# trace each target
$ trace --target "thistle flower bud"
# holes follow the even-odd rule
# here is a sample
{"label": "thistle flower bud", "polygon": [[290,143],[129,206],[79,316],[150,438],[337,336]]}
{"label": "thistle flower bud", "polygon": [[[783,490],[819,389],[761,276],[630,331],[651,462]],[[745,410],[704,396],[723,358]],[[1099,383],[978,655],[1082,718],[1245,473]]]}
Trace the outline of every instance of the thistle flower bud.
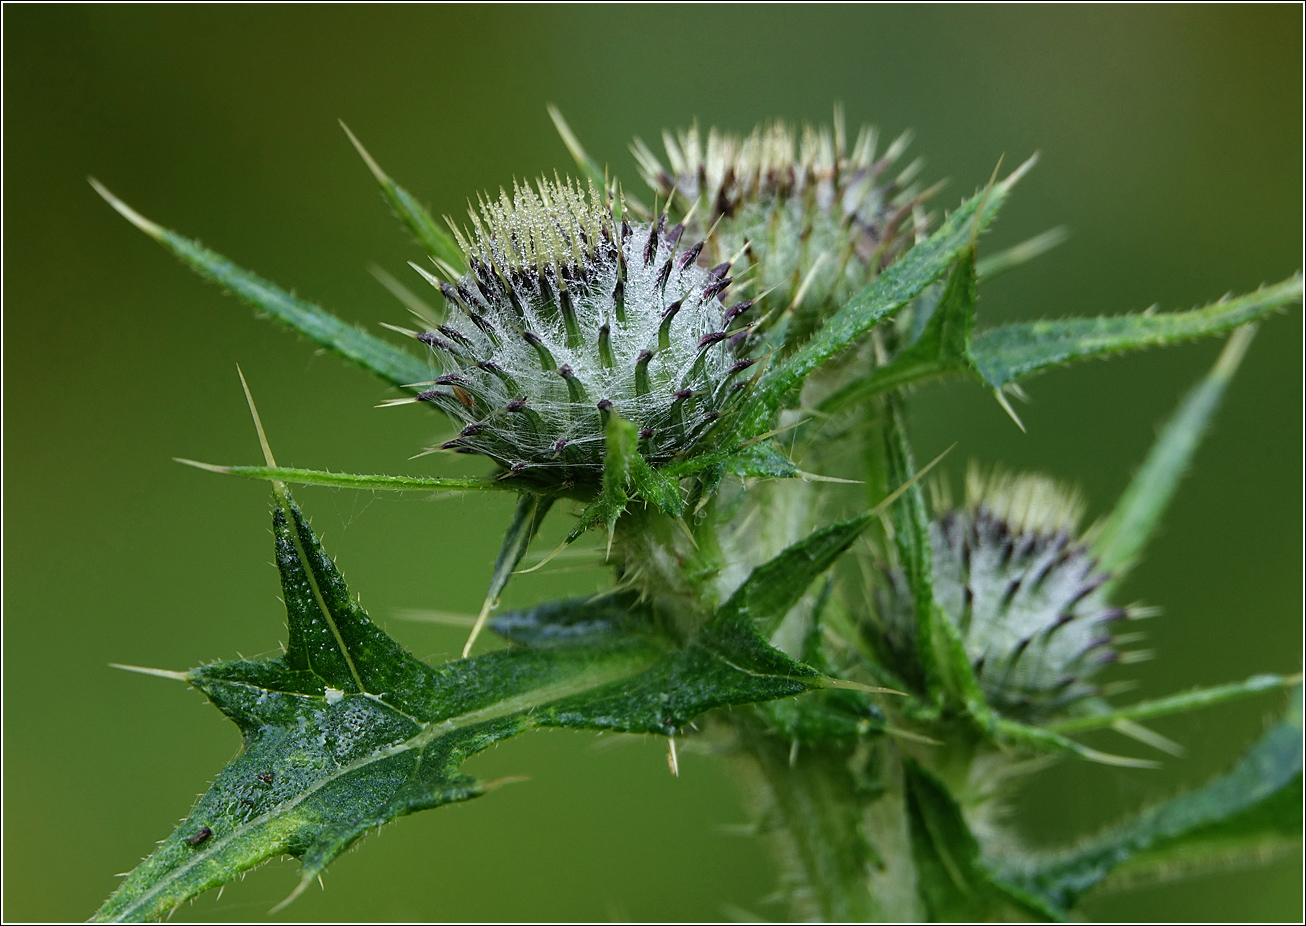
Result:
{"label": "thistle flower bud", "polygon": [[449,324],[416,336],[432,348],[444,373],[423,396],[465,426],[444,448],[486,455],[516,476],[549,485],[595,482],[603,471],[605,415],[616,413],[640,429],[642,454],[653,466],[692,455],[709,445],[713,423],[739,399],[741,390],[724,388],[747,358],[745,342],[732,339],[726,314],[730,280],[683,259],[685,240],[666,228],[666,217],[631,225],[620,202],[570,182],[540,180],[535,189],[520,185],[471,211],[471,230],[454,232],[470,272],[455,283],[440,286],[449,305]]}
{"label": "thistle flower bud", "polygon": [[[1059,713],[1075,701],[1098,693],[1090,678],[1097,669],[1120,659],[1111,632],[1115,623],[1143,612],[1109,605],[1103,590],[1109,579],[1076,531],[1083,507],[1080,497],[1042,476],[984,475],[973,469],[967,476],[967,505],[945,512],[930,525],[934,595],[938,606],[959,632],[977,680],[990,706],[1008,716],[1031,723]],[[905,585],[899,580],[882,613],[896,652],[901,654],[907,638],[914,636],[909,599],[904,600]]]}
{"label": "thistle flower bud", "polygon": [[780,307],[807,305],[816,313],[848,298],[911,245],[926,223],[919,206],[927,195],[910,184],[919,162],[891,177],[888,172],[908,144],[904,135],[877,157],[875,130],[863,127],[851,150],[846,150],[846,132],[841,111],[837,109],[833,129],[804,126],[800,135],[780,121],[759,127],[746,137],[710,130],[704,142],[696,126],[675,136],[664,132],[667,167],[638,139],[633,147],[645,181],[672,206],[682,207],[694,232],[714,227],[702,259],[706,265],[739,253],[760,274],[759,289],[772,291]]}

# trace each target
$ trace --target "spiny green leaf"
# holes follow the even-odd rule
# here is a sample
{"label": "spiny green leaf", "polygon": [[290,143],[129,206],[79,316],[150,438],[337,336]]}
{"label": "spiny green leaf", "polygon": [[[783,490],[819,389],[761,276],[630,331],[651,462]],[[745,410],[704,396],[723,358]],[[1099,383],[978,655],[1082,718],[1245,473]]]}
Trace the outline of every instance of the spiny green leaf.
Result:
{"label": "spiny green leaf", "polygon": [[1170,696],[1144,701],[1124,708],[1062,720],[1047,725],[1046,729],[1059,734],[1071,734],[1110,726],[1121,721],[1135,722],[1203,708],[1286,687],[1298,683],[1301,676],[1288,677],[1271,674],[1258,674],[1240,682],[1197,688]]}
{"label": "spiny green leaf", "polygon": [[995,218],[1011,187],[1033,163],[1032,158],[1007,178],[970,198],[948,217],[934,234],[899,258],[868,286],[830,317],[812,337],[789,358],[766,373],[759,382],[742,417],[740,432],[746,434],[759,433],[765,430],[772,415],[812,371],[856,342],[877,324],[907,304],[925,288],[943,275],[972,240],[976,230],[981,231]]}
{"label": "spiny green leaf", "polygon": [[341,356],[395,386],[403,387],[430,380],[433,369],[427,360],[416,357],[247,271],[236,266],[224,257],[145,218],[122,202],[96,181],[91,180],[93,187],[118,212],[202,276],[216,283],[269,316],[299,332],[311,341]]}
{"label": "spiny green leaf", "polygon": [[1255,292],[1188,311],[1092,318],[1076,318],[1015,324],[979,332],[973,341],[972,354],[984,382],[995,388],[1065,363],[1154,346],[1162,346],[1224,332],[1259,319],[1302,298],[1302,276],[1299,272],[1286,280]]}
{"label": "spiny green leaf", "polygon": [[282,482],[292,484],[389,491],[488,490],[522,491],[520,484],[501,480],[377,475],[361,475],[281,467],[251,466],[222,466],[177,458],[178,462],[215,473],[235,475],[252,479]]}
{"label": "spiny green leaf", "polygon": [[[884,732],[886,720],[884,712],[861,691],[844,688],[814,692],[800,698],[781,699],[756,705],[756,710],[768,723],[770,733],[791,744],[820,744],[835,741],[855,741]],[[823,631],[823,618],[834,588],[834,576],[827,576],[811,608],[810,623],[803,644],[801,655],[804,663],[824,673],[830,674]],[[785,553],[771,563],[778,565],[784,561]]]}
{"label": "spiny green leaf", "polygon": [[1014,907],[1022,914],[1040,920],[1062,919],[1058,912],[1039,899],[994,877],[980,862],[979,845],[970,830],[955,800],[942,783],[911,758],[905,758],[903,764],[912,853],[916,869],[918,892],[932,921],[977,921],[989,919],[1006,907]]}
{"label": "spiny green leaf", "polygon": [[419,245],[430,255],[442,261],[458,275],[466,272],[462,252],[450,234],[440,227],[421,204],[404,189],[392,180],[366,150],[342,120],[341,126],[365,163],[380,185],[383,196],[396,215],[410,231]]}
{"label": "spiny green leaf", "polygon": [[801,698],[776,700],[759,705],[757,710],[766,720],[772,734],[790,743],[829,743],[835,741],[852,742],[882,733],[886,727],[884,713],[862,693],[846,689],[831,689],[808,694]]}
{"label": "spiny green leaf", "polygon": [[[937,700],[943,693],[941,662],[947,655],[939,653],[934,626],[941,623],[934,600],[932,554],[929,532],[929,516],[920,484],[913,481],[888,510],[899,562],[906,575],[913,602],[918,656],[923,679],[930,698]],[[886,410],[882,433],[888,485],[905,485],[915,477],[915,466],[899,401],[891,396],[884,398]],[[965,673],[970,673],[969,662],[965,661]]]}
{"label": "spiny green leaf", "polygon": [[1080,744],[1049,728],[1026,724],[1001,717],[982,704],[978,709],[972,708],[971,713],[981,726],[996,742],[1005,746],[1028,749],[1038,752],[1072,755],[1105,765],[1128,768],[1156,768],[1159,764],[1153,761],[1105,753]]}
{"label": "spiny green leaf", "polygon": [[628,477],[630,486],[636,496],[652,504],[664,513],[673,518],[679,517],[683,513],[685,505],[679,486],[675,480],[664,475],[649,465],[642,456],[637,453],[631,458]]}
{"label": "spiny green leaf", "polygon": [[214,663],[183,675],[239,726],[244,739],[243,751],[219,776],[177,830],[126,879],[95,917],[102,922],[158,919],[183,902],[279,855],[293,855],[303,862],[302,888],[357,838],[401,815],[477,796],[491,788],[458,771],[464,759],[509,736],[543,725],[671,735],[708,708],[794,695],[826,683],[819,673],[769,648],[749,625],[714,618],[695,638],[680,646],[658,633],[656,616],[635,600],[607,598],[560,603],[497,619],[507,635],[531,644],[432,667],[412,657],[367,618],[289,495],[280,489],[274,515],[276,551],[290,631],[285,654],[273,659]]}
{"label": "spiny green leaf", "polygon": [[966,372],[974,369],[974,362],[969,353],[975,315],[976,283],[975,249],[971,246],[960,255],[936,307],[918,340],[905,349],[888,364],[838,390],[822,401],[817,409],[823,413],[831,414],[873,396],[910,383],[953,372]]}
{"label": "spiny green leaf", "polygon": [[763,636],[769,636],[785,615],[799,600],[814,580],[832,566],[836,559],[846,551],[871,521],[871,516],[864,515],[817,530],[801,541],[789,547],[767,563],[758,566],[718,610],[718,615],[732,621],[754,621]]}
{"label": "spiny green leaf", "polygon": [[800,476],[799,468],[769,441],[763,441],[749,446],[725,460],[725,465],[728,470],[738,476],[748,478],[790,478]]}
{"label": "spiny green leaf", "polygon": [[944,615],[937,602],[934,587],[933,549],[930,538],[930,518],[906,433],[900,397],[890,394],[880,400],[885,411],[877,428],[883,443],[887,484],[902,487],[889,495],[889,513],[895,547],[911,594],[915,665],[902,667],[918,678],[928,699],[936,709],[946,706],[968,715],[978,728],[993,735],[999,720],[987,704],[957,627]]}
{"label": "spiny green leaf", "polygon": [[802,475],[796,465],[783,456],[773,445],[759,437],[664,466],[658,471],[671,478],[694,475],[715,468],[724,468],[742,477],[765,478],[785,478]]}
{"label": "spiny green leaf", "polygon": [[827,686],[830,682],[813,669],[795,661],[769,646],[750,624],[725,613],[714,616],[688,641],[678,646],[659,634],[660,616],[634,595],[620,593],[547,604],[494,618],[490,626],[509,639],[537,650],[552,651],[573,641],[572,646],[611,645],[613,640],[640,640],[644,646],[660,647],[660,657],[641,674],[583,695],[537,708],[531,715],[536,724],[673,734],[701,712],[713,707],[773,699]]}
{"label": "spiny green leaf", "polygon": [[1159,522],[1194,454],[1254,334],[1255,328],[1249,325],[1234,332],[1212,370],[1188,395],[1156,439],[1145,460],[1093,542],[1101,568],[1111,573],[1113,585],[1131,570]]}
{"label": "spiny green leaf", "polygon": [[1118,870],[1123,872],[1165,866],[1173,876],[1249,850],[1281,850],[1300,844],[1302,821],[1302,691],[1299,683],[1293,693],[1289,716],[1270,730],[1229,772],[1196,790],[1187,792],[1141,813],[1072,850],[1018,861],[1008,858],[994,860],[992,864],[1007,879],[1059,909],[1068,910],[1078,898]]}

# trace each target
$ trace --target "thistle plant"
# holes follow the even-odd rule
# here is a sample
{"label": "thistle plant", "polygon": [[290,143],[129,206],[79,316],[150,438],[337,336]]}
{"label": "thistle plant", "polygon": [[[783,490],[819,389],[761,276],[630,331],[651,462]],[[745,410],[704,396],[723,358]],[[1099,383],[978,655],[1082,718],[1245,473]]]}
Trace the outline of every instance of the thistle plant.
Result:
{"label": "thistle plant", "polygon": [[[1141,658],[1135,622],[1155,612],[1116,593],[1161,518],[1259,323],[1302,299],[1302,275],[1191,311],[1062,319],[976,329],[976,286],[1054,245],[1057,232],[981,258],[981,238],[1033,159],[937,216],[938,191],[913,184],[919,165],[898,168],[905,138],[880,151],[870,129],[850,140],[839,112],[828,130],[769,124],[743,136],[694,129],[665,136],[665,155],[634,143],[651,207],[597,165],[556,111],[551,112],[581,174],[481,195],[466,221],[438,223],[352,139],[395,213],[432,258],[420,268],[436,307],[412,299],[418,323],[390,327],[418,342],[409,350],[351,325],[140,215],[96,184],[112,207],[198,272],[308,339],[378,376],[402,404],[448,416],[458,434],[428,451],[485,456],[485,477],[359,475],[279,467],[247,389],[264,463],[194,466],[271,483],[275,552],[290,629],[279,657],[217,662],[187,671],[138,669],[195,686],[240,727],[245,745],[170,837],[121,884],[96,915],[97,920],[148,921],[278,855],[300,859],[303,889],[352,843],[400,815],[480,796],[495,788],[460,771],[467,757],[532,728],[557,727],[666,736],[672,772],[685,746],[719,755],[737,770],[760,829],[774,843],[792,916],[827,920],[1066,919],[1084,893],[1113,878],[1180,873],[1290,850],[1300,843],[1301,676],[1266,675],[1122,706],[1100,669]],[[1023,379],[1070,362],[1228,333],[1217,364],[1183,400],[1117,504],[1085,528],[1086,501],[1052,477],[973,465],[955,505],[946,460],[917,465],[906,425],[910,387],[941,376],[969,379],[1009,410]],[[401,492],[508,491],[519,499],[462,658],[432,666],[408,654],[365,614],[290,493],[290,484]],[[1144,768],[1175,747],[1144,721],[1274,689],[1290,690],[1287,715],[1227,774],[1059,851],[1029,851],[997,809],[1032,770],[1058,758]],[[613,577],[605,592],[503,612],[497,602],[548,515],[556,510],[569,526],[564,546],[595,532]],[[1107,727],[1132,740],[1110,754],[1084,745],[1075,736]]]}

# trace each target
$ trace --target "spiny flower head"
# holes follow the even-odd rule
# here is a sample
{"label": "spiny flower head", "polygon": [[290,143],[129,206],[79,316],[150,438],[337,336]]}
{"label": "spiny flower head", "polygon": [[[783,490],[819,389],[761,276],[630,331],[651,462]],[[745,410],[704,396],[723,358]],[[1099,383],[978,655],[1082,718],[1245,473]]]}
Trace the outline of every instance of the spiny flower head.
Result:
{"label": "spiny flower head", "polygon": [[715,427],[748,388],[749,301],[727,304],[730,265],[700,266],[701,243],[686,246],[683,225],[668,227],[666,216],[632,225],[619,198],[570,182],[540,180],[534,189],[520,185],[471,211],[471,229],[455,233],[470,271],[455,283],[436,282],[448,302],[450,323],[414,335],[433,349],[443,372],[419,398],[442,408],[464,427],[444,448],[486,455],[517,477],[548,485],[593,483],[603,472],[605,418],[615,413],[639,428],[641,455],[654,466],[695,454],[711,444]]}
{"label": "spiny flower head", "polygon": [[704,140],[696,126],[675,135],[664,133],[667,167],[638,139],[633,148],[645,180],[669,205],[682,205],[692,228],[712,228],[710,260],[740,253],[759,270],[759,288],[774,291],[774,304],[818,315],[856,292],[914,242],[927,223],[921,205],[928,194],[910,184],[921,163],[916,161],[893,177],[888,173],[905,149],[909,139],[904,134],[878,156],[876,131],[864,126],[850,150],[841,110],[836,109],[834,128],[803,127],[801,134],[782,122],[768,123],[744,137],[711,129]]}
{"label": "spiny flower head", "polygon": [[[986,476],[973,468],[967,475],[967,504],[947,510],[930,525],[934,593],[937,604],[958,630],[978,682],[989,704],[1007,716],[1032,722],[1060,713],[1073,702],[1098,693],[1090,678],[1101,666],[1143,654],[1117,652],[1112,631],[1122,620],[1144,616],[1145,609],[1112,607],[1103,590],[1109,579],[1076,531],[1084,507],[1080,496],[1044,476],[995,473]],[[883,616],[898,637],[910,637],[911,609],[901,598],[905,589],[899,587]]]}

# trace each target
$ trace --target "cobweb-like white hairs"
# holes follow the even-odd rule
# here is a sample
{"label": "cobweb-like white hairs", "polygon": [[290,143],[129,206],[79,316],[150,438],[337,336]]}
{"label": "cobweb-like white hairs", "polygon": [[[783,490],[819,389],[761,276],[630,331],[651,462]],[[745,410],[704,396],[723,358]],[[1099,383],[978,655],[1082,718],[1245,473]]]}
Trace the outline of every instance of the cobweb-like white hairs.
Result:
{"label": "cobweb-like white hairs", "polygon": [[457,233],[470,270],[458,283],[440,285],[456,321],[417,336],[435,351],[444,372],[420,398],[438,405],[465,426],[445,448],[487,455],[512,472],[550,481],[594,479],[602,469],[604,438],[600,404],[639,427],[641,453],[654,465],[695,452],[747,389],[748,380],[738,375],[750,366],[746,301],[728,308],[723,298],[732,283],[728,264],[705,270],[697,261],[703,245],[683,246],[683,226],[667,227],[665,215],[651,223],[630,224],[619,201],[603,197],[592,185],[584,192],[573,182],[540,180],[535,190],[519,186],[494,201],[481,201],[469,234]]}
{"label": "cobweb-like white hairs", "polygon": [[[1105,664],[1140,658],[1141,653],[1119,653],[1113,631],[1124,620],[1146,616],[1147,609],[1114,607],[1105,596],[1110,574],[1102,569],[1076,530],[1083,510],[1082,497],[1044,476],[985,473],[973,469],[967,474],[967,505],[943,512],[930,526],[934,597],[944,615],[957,629],[985,698],[994,708],[1014,718],[1034,722],[1059,713],[1074,702],[1098,693],[1091,676]],[[881,606],[890,647],[901,661],[914,651],[915,620],[909,591],[899,576]]]}

